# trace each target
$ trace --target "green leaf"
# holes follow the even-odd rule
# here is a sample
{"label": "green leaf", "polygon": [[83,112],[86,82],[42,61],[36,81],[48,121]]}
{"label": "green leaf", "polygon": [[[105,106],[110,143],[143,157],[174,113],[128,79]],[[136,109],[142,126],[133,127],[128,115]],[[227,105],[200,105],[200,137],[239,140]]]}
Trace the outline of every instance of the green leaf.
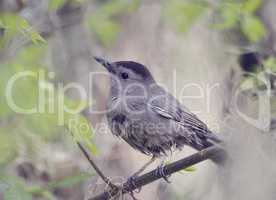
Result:
{"label": "green leaf", "polygon": [[198,17],[202,15],[207,7],[205,4],[197,2],[189,1],[177,0],[173,0],[168,2],[165,8],[165,15],[177,28],[180,32],[185,32],[195,21]]}
{"label": "green leaf", "polygon": [[92,154],[96,154],[97,153],[97,149],[95,145],[92,142],[93,137],[93,133],[89,123],[86,118],[81,115],[69,115],[66,119],[65,125],[70,132],[78,142],[83,143],[84,143],[85,146],[89,148],[89,149]]}
{"label": "green leaf", "polygon": [[39,44],[39,42],[46,43],[46,42],[39,33],[30,26],[26,20],[22,18],[23,19],[18,20],[18,26],[17,26],[20,32],[24,35],[25,35],[26,38],[30,38],[34,44]]}
{"label": "green leaf", "polygon": [[66,0],[50,0],[49,3],[49,9],[52,10],[57,10],[63,6],[65,4]]}
{"label": "green leaf", "polygon": [[262,39],[266,35],[266,31],[265,27],[262,22],[259,18],[251,15],[245,16],[242,22],[241,27],[242,31],[247,38],[252,42],[257,42]]}
{"label": "green leaf", "polygon": [[249,76],[249,77],[244,78],[240,86],[241,90],[249,90],[255,87],[256,85],[256,81],[257,83],[256,77]]}
{"label": "green leaf", "polygon": [[[46,80],[41,80],[38,84],[40,93],[45,95],[44,101],[39,104],[43,110],[37,113],[30,115],[25,116],[25,123],[26,127],[34,132],[39,134],[46,139],[51,139],[55,135],[60,135],[64,129],[63,125],[70,122],[70,120],[76,116],[87,106],[87,102],[83,101],[72,100],[63,95],[63,91],[55,90],[54,85]],[[69,109],[75,113],[68,113],[65,108]],[[62,97],[62,101],[60,102],[61,97]],[[76,119],[77,122],[80,119]],[[79,123],[83,123],[83,121]],[[80,124],[76,125],[77,126]]]}
{"label": "green leaf", "polygon": [[16,25],[17,17],[16,15],[10,14],[5,13],[0,15],[0,27],[4,29],[4,33],[0,39],[0,47],[4,47],[6,43],[12,39],[18,32]]}
{"label": "green leaf", "polygon": [[19,79],[14,82],[11,89],[11,96],[12,100],[7,100],[6,98],[6,101],[13,101],[13,103],[17,106],[12,108],[15,108],[13,109],[19,108],[24,110],[24,112],[33,108],[36,108],[37,104],[38,90],[36,77],[27,76],[23,78],[21,78]]}
{"label": "green leaf", "polygon": [[131,12],[130,13],[135,11],[139,8],[140,2],[140,0],[132,0],[127,6],[127,10],[126,8],[127,12]]}
{"label": "green leaf", "polygon": [[255,12],[259,7],[260,9],[261,3],[262,5],[262,0],[246,0],[243,4],[243,10],[251,14]]}
{"label": "green leaf", "polygon": [[10,13],[4,13],[0,15],[0,27],[6,29],[12,29],[14,30],[18,27],[16,27],[18,23],[18,16]]}
{"label": "green leaf", "polygon": [[88,19],[88,23],[90,28],[92,32],[94,32],[101,42],[106,46],[107,46],[113,43],[117,37],[120,31],[120,25],[117,23],[113,21],[108,18],[99,16],[100,15],[95,15]]}
{"label": "green leaf", "polygon": [[1,41],[2,46],[17,35],[18,34],[20,34],[29,39],[35,44],[37,44],[41,42],[46,42],[34,28],[23,18],[18,15],[9,13],[5,13],[0,15],[0,27],[4,28],[5,29],[4,36]]}
{"label": "green leaf", "polygon": [[185,168],[182,170],[188,172],[192,172],[196,171],[196,168],[194,166],[190,166],[190,167]]}
{"label": "green leaf", "polygon": [[26,190],[23,183],[18,177],[12,176],[4,176],[6,177],[1,177],[7,185],[7,188],[5,189],[3,197],[4,197],[4,200],[31,200],[33,199],[31,194]]}
{"label": "green leaf", "polygon": [[272,57],[270,57],[264,61],[264,67],[267,69],[271,70],[272,72],[276,72],[276,58]]}
{"label": "green leaf", "polygon": [[58,200],[52,192],[47,190],[45,190],[41,192],[41,196],[45,197],[47,200]]}
{"label": "green leaf", "polygon": [[182,174],[188,172],[193,172],[197,170],[194,166],[190,166],[190,167],[185,168],[179,171],[180,172],[177,172]]}
{"label": "green leaf", "polygon": [[40,42],[45,43],[46,43],[46,41],[38,32],[33,30],[32,28],[29,32],[30,36],[31,39],[34,44],[39,44]]}
{"label": "green leaf", "polygon": [[220,14],[222,18],[222,22],[214,25],[213,27],[219,29],[227,29],[232,28],[237,25],[238,22],[240,18],[241,14],[241,4],[239,3],[230,3],[226,2],[228,3],[222,3],[220,9]]}
{"label": "green leaf", "polygon": [[[17,72],[21,72],[27,70],[35,73],[40,69],[41,61],[47,49],[45,45],[30,45],[24,48],[18,52],[15,58],[12,62],[4,64],[0,66],[0,116],[4,116],[9,115],[13,113],[10,107],[8,106],[6,96],[6,87],[8,82]],[[24,79],[23,77],[15,81],[12,90],[13,98],[16,104],[19,103],[19,105],[24,107],[28,106],[32,106],[36,105],[37,99],[38,82],[35,77],[28,76]]]}
{"label": "green leaf", "polygon": [[[179,171],[179,173],[186,172],[192,172],[196,171],[196,168],[194,166],[190,166],[190,167],[185,168]],[[167,165],[171,163],[170,161],[167,161],[163,164]]]}
{"label": "green leaf", "polygon": [[29,115],[26,115],[24,118],[24,126],[27,130],[31,130],[33,133],[38,134],[43,138],[46,139],[50,139],[54,137],[52,136],[59,135],[64,131],[62,131],[62,127],[58,126],[58,118],[57,113],[53,113],[51,114],[46,112],[44,113],[37,113]]}
{"label": "green leaf", "polygon": [[90,29],[103,44],[103,45],[108,46],[112,44],[117,38],[121,28],[120,24],[115,20],[113,19],[117,16],[121,14],[129,13],[134,11],[138,8],[140,1],[141,0],[114,0],[112,1],[108,1],[98,8],[96,12],[91,15],[88,16],[88,18],[87,22]]}
{"label": "green leaf", "polygon": [[4,200],[32,200],[32,195],[24,190],[23,188],[19,187],[12,187],[8,189],[4,194]]}
{"label": "green leaf", "polygon": [[0,131],[0,165],[6,164],[12,160],[13,159],[14,159],[17,153],[17,149],[16,140],[13,134],[8,130],[1,128]]}
{"label": "green leaf", "polygon": [[14,73],[14,71],[10,66],[6,65],[0,65],[0,117],[6,117],[12,114],[13,113],[9,106],[8,105],[6,101],[5,90],[6,92],[6,86],[7,82],[9,79]]}
{"label": "green leaf", "polygon": [[41,43],[37,45],[29,45],[25,47],[17,53],[16,58],[13,63],[10,63],[15,66],[16,64],[16,69],[17,71],[30,70],[39,70],[40,65],[41,67],[41,62],[43,59],[46,53],[48,48],[47,44]]}

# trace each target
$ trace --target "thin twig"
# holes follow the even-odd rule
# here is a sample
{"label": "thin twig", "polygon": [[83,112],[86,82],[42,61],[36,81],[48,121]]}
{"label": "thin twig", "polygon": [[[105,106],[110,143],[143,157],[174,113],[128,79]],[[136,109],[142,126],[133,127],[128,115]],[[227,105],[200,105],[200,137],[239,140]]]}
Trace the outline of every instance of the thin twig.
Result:
{"label": "thin twig", "polygon": [[117,189],[117,185],[116,187],[114,184],[113,185],[109,178],[106,177],[99,168],[94,162],[89,155],[81,143],[77,141],[77,144],[80,149],[83,153],[86,158],[97,173],[108,186],[110,186],[112,190]]}
{"label": "thin twig", "polygon": [[[217,156],[222,156],[220,155],[225,153],[225,152],[221,147],[213,146],[212,146],[185,158],[182,159],[174,162],[165,166],[164,167],[164,176],[168,176],[176,172],[186,168],[210,158],[213,158]],[[132,183],[126,182],[123,185],[121,190],[122,194],[129,193],[130,193],[136,189],[153,182],[161,178],[164,178],[158,173],[156,173],[157,168],[145,174],[135,178]],[[120,191],[111,189],[89,199],[90,200],[107,200],[111,199],[119,194]]]}

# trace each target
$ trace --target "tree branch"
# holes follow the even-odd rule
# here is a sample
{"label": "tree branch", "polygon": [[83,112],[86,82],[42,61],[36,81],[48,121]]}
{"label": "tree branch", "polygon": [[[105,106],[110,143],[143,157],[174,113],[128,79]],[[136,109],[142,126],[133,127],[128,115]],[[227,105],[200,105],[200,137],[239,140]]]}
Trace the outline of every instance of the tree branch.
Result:
{"label": "tree branch", "polygon": [[110,186],[110,187],[113,191],[116,188],[118,187],[116,186],[115,185],[111,183],[110,179],[109,179],[103,174],[99,168],[90,157],[86,150],[85,149],[80,142],[77,141],[77,144],[80,149],[83,153],[86,158],[97,173],[108,186]]}
{"label": "tree branch", "polygon": [[[224,150],[220,147],[216,146],[212,146],[196,153],[192,155],[164,166],[164,176],[168,176],[176,172],[186,168],[210,158],[213,158],[219,156],[223,156],[223,154],[225,154]],[[130,193],[136,189],[153,182],[163,177],[158,173],[156,173],[157,168],[153,170],[151,171],[134,179],[132,184],[128,182],[125,182],[122,187],[122,191],[118,190],[110,189],[96,196],[89,199],[90,200],[107,200],[111,199],[119,194]]]}

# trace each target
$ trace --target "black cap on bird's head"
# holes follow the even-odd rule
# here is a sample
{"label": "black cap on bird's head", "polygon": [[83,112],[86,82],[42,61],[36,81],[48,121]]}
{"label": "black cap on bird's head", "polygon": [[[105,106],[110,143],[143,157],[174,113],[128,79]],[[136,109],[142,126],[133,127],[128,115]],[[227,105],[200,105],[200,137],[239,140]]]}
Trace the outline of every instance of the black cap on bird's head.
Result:
{"label": "black cap on bird's head", "polygon": [[144,81],[154,81],[154,80],[149,70],[143,65],[139,63],[131,61],[120,61],[111,63],[106,60],[102,58],[96,57],[94,57],[95,60],[101,64],[112,74],[120,78],[125,80],[128,79]]}

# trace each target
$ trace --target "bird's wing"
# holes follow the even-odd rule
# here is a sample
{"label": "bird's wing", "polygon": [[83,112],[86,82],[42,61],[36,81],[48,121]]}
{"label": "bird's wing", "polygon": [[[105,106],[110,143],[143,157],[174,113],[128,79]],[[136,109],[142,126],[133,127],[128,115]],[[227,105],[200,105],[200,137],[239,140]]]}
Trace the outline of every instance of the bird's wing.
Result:
{"label": "bird's wing", "polygon": [[190,128],[194,130],[202,131],[206,131],[208,130],[206,125],[200,120],[198,118],[195,114],[191,113],[188,109],[184,107],[173,97],[170,97],[167,99],[168,103],[164,104],[164,100],[158,99],[156,101],[152,101],[149,105],[152,111],[153,111],[160,116],[169,119],[173,120],[179,123],[189,129]]}
{"label": "bird's wing", "polygon": [[160,96],[160,98],[157,98],[149,103],[149,107],[150,107],[152,111],[161,117],[169,119],[174,121],[182,126],[187,130],[189,130],[190,134],[195,134],[200,138],[205,139],[209,139],[213,141],[218,142],[220,141],[220,139],[210,131],[205,123],[203,122],[194,114],[178,102],[172,95],[168,94],[168,96]]}

